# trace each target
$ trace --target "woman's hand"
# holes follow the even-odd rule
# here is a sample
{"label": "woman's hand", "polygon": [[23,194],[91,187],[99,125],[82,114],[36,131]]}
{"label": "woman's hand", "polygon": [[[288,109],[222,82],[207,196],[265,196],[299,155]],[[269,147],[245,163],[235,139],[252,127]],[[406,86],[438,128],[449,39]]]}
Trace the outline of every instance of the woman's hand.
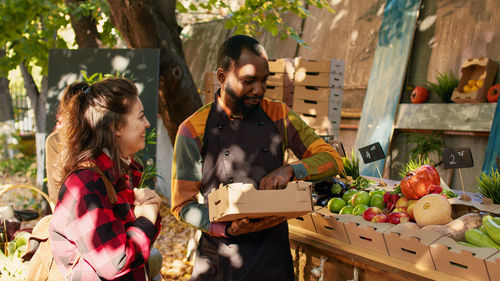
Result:
{"label": "woman's hand", "polygon": [[155,204],[143,204],[141,205],[136,205],[134,208],[134,213],[136,218],[142,216],[146,218],[152,222],[154,225],[156,221],[159,209],[159,205]]}
{"label": "woman's hand", "polygon": [[240,219],[232,221],[231,224],[227,229],[227,234],[234,236],[255,232],[263,230],[269,228],[273,227],[287,220],[285,217],[280,217],[274,216],[272,217],[268,217],[256,220],[252,220],[252,221],[247,218]]}
{"label": "woman's hand", "polygon": [[158,195],[154,190],[148,188],[144,188],[138,189],[139,188],[134,188],[134,197],[135,195],[134,205],[139,206],[137,205],[150,204],[155,204],[159,207],[161,203],[161,199]]}

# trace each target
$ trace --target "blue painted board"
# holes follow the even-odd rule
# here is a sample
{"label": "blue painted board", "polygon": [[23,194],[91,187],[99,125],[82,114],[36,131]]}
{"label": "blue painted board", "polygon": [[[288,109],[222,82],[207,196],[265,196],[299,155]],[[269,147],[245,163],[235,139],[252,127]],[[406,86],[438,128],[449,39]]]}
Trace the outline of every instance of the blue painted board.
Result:
{"label": "blue painted board", "polygon": [[[358,131],[355,144],[356,149],[379,141],[387,156],[390,140],[392,135],[395,116],[403,85],[415,30],[421,0],[387,0],[379,33],[378,41],[375,52]],[[360,175],[378,177],[377,166],[383,171],[385,159],[367,164],[360,163]]]}
{"label": "blue painted board", "polygon": [[482,171],[487,174],[490,174],[492,168],[496,169],[497,166],[496,161],[496,157],[500,157],[500,108],[499,103],[500,105],[500,98],[497,102],[495,113],[491,128],[490,133],[488,140],[488,143],[483,164]]}

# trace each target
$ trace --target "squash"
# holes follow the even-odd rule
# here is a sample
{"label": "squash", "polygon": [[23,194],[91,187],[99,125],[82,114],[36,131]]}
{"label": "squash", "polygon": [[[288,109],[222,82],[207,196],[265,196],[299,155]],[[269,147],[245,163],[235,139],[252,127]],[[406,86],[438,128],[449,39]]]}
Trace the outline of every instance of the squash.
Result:
{"label": "squash", "polygon": [[419,226],[436,225],[443,225],[448,223],[452,221],[451,216],[452,209],[450,204],[446,198],[438,194],[428,194],[421,198],[416,204],[414,208],[414,214],[415,220]]}

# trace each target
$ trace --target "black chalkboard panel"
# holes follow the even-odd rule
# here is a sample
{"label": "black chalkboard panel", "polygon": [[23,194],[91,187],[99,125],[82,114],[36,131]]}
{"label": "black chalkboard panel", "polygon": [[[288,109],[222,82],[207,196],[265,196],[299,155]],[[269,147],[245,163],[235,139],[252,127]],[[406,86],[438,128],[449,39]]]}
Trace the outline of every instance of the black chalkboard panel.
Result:
{"label": "black chalkboard panel", "polygon": [[378,142],[377,142],[370,145],[360,148],[359,147],[359,151],[365,164],[380,160],[385,158],[385,155],[380,143]]}
{"label": "black chalkboard panel", "polygon": [[470,148],[466,147],[460,148],[447,148],[442,151],[442,157],[445,170],[446,169],[461,168],[474,167],[472,155]]}
{"label": "black chalkboard panel", "polygon": [[500,158],[498,157],[496,157],[497,169],[499,172],[500,170]]}

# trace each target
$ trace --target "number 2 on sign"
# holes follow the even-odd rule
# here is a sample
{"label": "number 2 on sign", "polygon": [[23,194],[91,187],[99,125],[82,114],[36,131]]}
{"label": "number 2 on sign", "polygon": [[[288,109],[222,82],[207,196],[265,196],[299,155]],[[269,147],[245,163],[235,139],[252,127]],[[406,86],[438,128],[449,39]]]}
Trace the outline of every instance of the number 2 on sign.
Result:
{"label": "number 2 on sign", "polygon": [[451,154],[450,157],[451,158],[450,165],[454,165],[458,162],[455,161],[455,155],[453,154]]}

